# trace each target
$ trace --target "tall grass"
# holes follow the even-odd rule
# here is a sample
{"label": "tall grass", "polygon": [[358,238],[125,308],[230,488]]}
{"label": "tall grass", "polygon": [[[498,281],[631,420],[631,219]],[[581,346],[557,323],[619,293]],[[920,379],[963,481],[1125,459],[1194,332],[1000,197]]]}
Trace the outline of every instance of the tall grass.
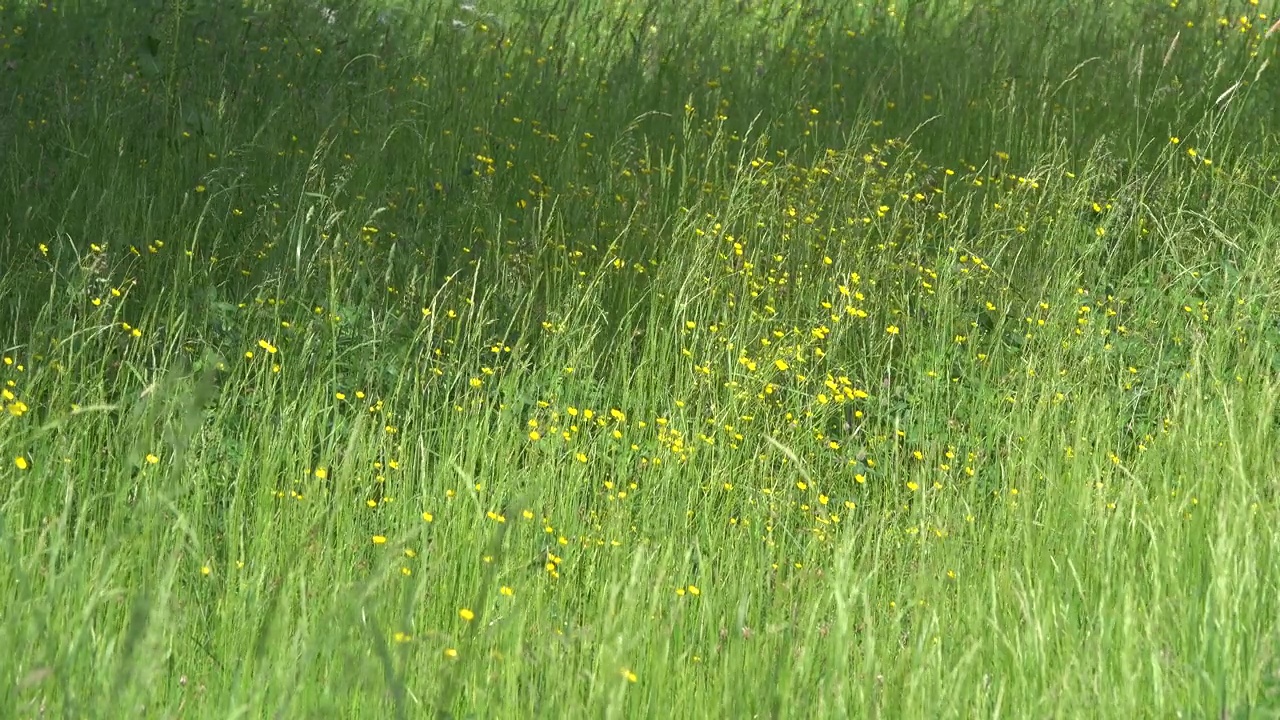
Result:
{"label": "tall grass", "polygon": [[17,716],[550,717],[1273,717],[1280,709],[1277,434],[1280,363],[1275,38],[1266,3],[771,2],[488,2],[473,8],[421,2],[8,2],[0,8],[0,212],[5,220],[0,285],[0,488],[0,705]]}

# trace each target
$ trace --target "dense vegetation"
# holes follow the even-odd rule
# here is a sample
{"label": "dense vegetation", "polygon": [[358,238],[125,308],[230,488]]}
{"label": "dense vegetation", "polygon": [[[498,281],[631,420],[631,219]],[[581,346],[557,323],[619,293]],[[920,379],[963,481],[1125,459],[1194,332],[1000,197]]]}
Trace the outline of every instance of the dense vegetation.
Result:
{"label": "dense vegetation", "polygon": [[0,704],[20,717],[643,717],[1271,717],[1280,712],[1280,295],[1280,107],[1274,8],[1254,0],[785,2],[781,0],[489,0],[476,7],[429,2],[0,1],[0,607]]}

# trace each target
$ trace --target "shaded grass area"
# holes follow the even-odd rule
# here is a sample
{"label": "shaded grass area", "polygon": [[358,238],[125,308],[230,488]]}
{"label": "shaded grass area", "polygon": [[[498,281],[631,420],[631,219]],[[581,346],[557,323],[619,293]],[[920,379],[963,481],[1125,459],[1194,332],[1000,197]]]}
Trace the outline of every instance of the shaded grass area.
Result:
{"label": "shaded grass area", "polygon": [[0,578],[2,703],[22,716],[62,715],[627,716],[1270,716],[1280,703],[1276,629],[1276,170],[1272,16],[1252,3],[906,3],[492,3],[469,9],[436,3],[7,3],[0,13],[3,252]]}

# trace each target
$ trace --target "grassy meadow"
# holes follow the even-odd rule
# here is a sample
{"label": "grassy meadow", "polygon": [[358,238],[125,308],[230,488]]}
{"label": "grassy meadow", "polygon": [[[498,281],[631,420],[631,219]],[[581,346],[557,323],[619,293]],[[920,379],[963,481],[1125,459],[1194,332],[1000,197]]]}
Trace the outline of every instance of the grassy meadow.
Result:
{"label": "grassy meadow", "polygon": [[0,685],[4,718],[463,717],[1280,718],[1280,65],[1279,9],[1269,0],[865,0],[478,0],[474,6],[419,0],[47,0],[0,0]]}

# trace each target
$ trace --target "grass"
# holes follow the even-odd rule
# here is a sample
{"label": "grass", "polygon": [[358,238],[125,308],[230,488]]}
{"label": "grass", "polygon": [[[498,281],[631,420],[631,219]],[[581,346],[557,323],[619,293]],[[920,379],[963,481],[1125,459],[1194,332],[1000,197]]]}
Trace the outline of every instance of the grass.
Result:
{"label": "grass", "polygon": [[1274,9],[1264,2],[975,2],[847,3],[490,0],[473,9],[424,2],[55,2],[0,1],[0,214],[4,219],[0,289],[0,615],[0,704],[18,717],[526,717],[1275,717],[1280,714],[1280,441],[1280,239]]}

